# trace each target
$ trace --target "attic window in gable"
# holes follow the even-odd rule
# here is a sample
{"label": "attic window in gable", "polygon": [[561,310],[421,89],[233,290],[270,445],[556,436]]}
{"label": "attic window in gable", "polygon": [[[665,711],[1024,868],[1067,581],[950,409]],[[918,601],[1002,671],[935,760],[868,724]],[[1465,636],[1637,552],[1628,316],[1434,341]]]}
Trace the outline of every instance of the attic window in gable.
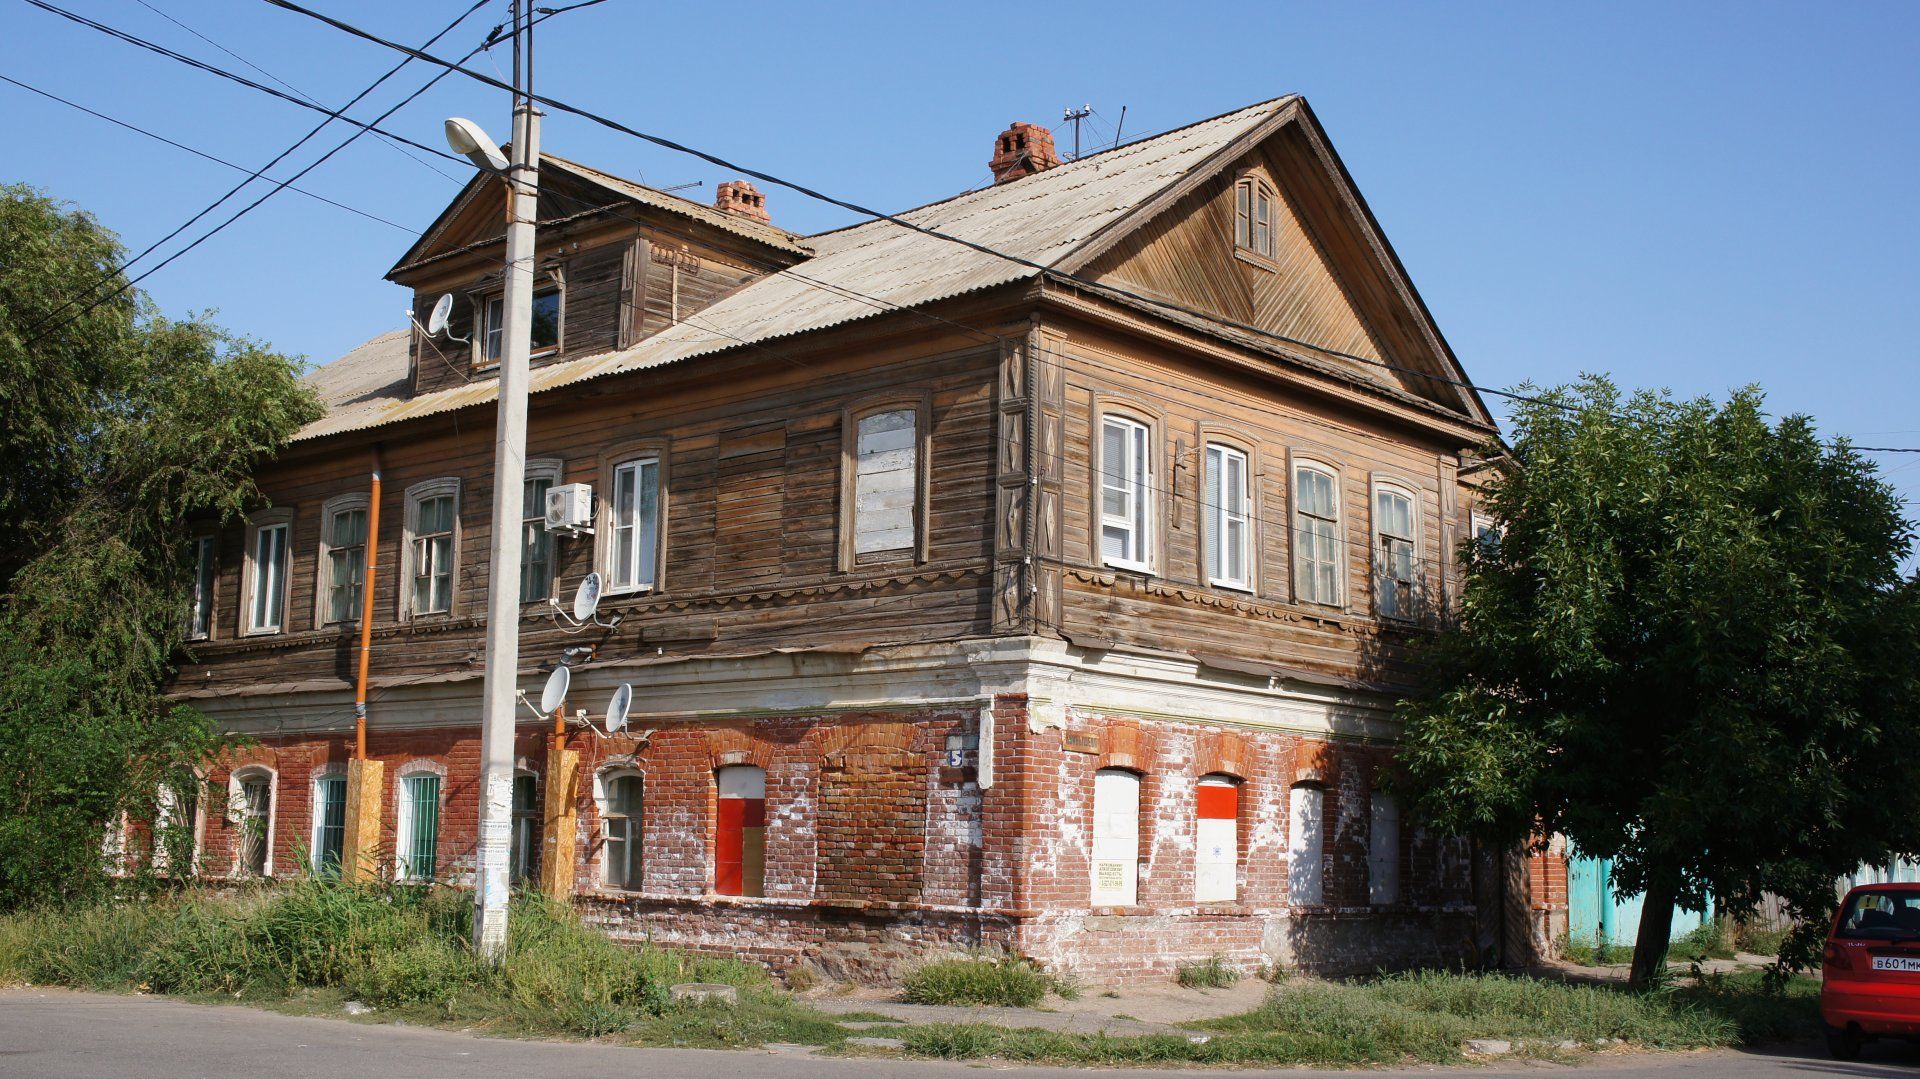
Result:
{"label": "attic window in gable", "polygon": [[1276,259],[1277,253],[1274,223],[1276,195],[1273,188],[1262,179],[1248,175],[1237,182],[1235,188],[1235,245],[1237,250],[1270,260]]}
{"label": "attic window in gable", "polygon": [[[558,284],[547,284],[536,289],[532,302],[531,355],[536,356],[558,349],[562,320],[562,290]],[[504,297],[498,293],[484,300],[484,335],[481,341],[482,363],[490,366],[499,362],[504,339]]]}

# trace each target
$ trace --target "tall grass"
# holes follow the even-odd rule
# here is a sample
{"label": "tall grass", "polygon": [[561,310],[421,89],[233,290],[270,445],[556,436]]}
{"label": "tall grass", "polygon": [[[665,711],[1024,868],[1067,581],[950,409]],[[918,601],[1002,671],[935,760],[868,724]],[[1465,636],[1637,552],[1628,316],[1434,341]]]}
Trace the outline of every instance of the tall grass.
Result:
{"label": "tall grass", "polygon": [[331,989],[379,1008],[425,1010],[448,1018],[493,1019],[524,1029],[598,1035],[626,1029],[642,1019],[665,1014],[670,984],[691,979],[760,987],[766,980],[760,968],[729,960],[699,959],[651,947],[627,948],[582,925],[571,912],[535,895],[515,898],[505,961],[497,968],[480,961],[470,949],[471,898],[460,892],[302,881],[285,887],[235,895],[196,893],[158,900],[36,910],[0,919],[0,981],[262,1000],[285,998],[299,990]]}
{"label": "tall grass", "polygon": [[909,1003],[943,1005],[1029,1007],[1038,1004],[1047,994],[1050,984],[1047,975],[1029,961],[1013,956],[978,956],[930,961],[915,968],[904,979],[902,999]]}
{"label": "tall grass", "polygon": [[912,1054],[957,1059],[991,1056],[1023,1061],[1103,1065],[1172,1063],[1361,1065],[1460,1062],[1467,1039],[1494,1038],[1527,1043],[1529,1053],[1549,1053],[1566,1040],[1590,1047],[1616,1039],[1642,1048],[1673,1049],[1724,1046],[1807,1035],[1818,1028],[1812,989],[1801,983],[1782,995],[1764,993],[1757,975],[1720,978],[1696,988],[1638,995],[1613,987],[1581,986],[1528,978],[1429,972],[1350,983],[1298,981],[1277,986],[1259,1008],[1242,1015],[1190,1024],[1212,1036],[1198,1041],[1183,1036],[1105,1037],[970,1024],[911,1027],[899,1033]]}

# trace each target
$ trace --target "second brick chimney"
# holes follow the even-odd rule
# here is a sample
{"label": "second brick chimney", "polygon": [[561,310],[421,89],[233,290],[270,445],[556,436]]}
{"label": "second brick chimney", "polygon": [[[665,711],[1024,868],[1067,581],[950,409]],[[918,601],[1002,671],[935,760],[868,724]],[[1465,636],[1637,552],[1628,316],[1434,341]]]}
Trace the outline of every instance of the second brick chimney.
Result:
{"label": "second brick chimney", "polygon": [[994,156],[989,163],[996,185],[1041,172],[1061,164],[1051,132],[1045,126],[1024,122],[1014,122],[996,139]]}
{"label": "second brick chimney", "polygon": [[766,208],[765,196],[748,180],[734,180],[720,183],[716,192],[715,206],[721,210],[765,223],[770,223],[770,216]]}

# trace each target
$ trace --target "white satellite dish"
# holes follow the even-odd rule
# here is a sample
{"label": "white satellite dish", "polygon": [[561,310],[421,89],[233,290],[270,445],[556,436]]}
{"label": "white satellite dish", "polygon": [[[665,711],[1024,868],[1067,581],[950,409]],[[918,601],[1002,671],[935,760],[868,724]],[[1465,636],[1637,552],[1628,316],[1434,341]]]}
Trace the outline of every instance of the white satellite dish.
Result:
{"label": "white satellite dish", "polygon": [[547,680],[541,699],[541,713],[550,715],[564,705],[570,685],[571,676],[569,667],[562,665],[555,668]]}
{"label": "white satellite dish", "polygon": [[442,295],[436,302],[430,314],[426,327],[428,336],[437,336],[447,331],[453,303],[453,296],[450,292]]}
{"label": "white satellite dish", "polygon": [[573,616],[576,622],[586,622],[594,617],[601,595],[601,579],[597,571],[588,573],[577,588],[573,602]]}
{"label": "white satellite dish", "polygon": [[623,682],[613,693],[608,705],[606,720],[606,728],[609,733],[620,731],[625,727],[632,700],[632,686]]}

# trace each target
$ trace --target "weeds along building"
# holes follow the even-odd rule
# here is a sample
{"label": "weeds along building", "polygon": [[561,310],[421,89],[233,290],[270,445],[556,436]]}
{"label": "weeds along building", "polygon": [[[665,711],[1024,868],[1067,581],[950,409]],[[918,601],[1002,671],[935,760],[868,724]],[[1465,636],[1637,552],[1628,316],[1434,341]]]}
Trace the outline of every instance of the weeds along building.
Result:
{"label": "weeds along building", "polygon": [[[1306,102],[1288,96],[1064,163],[1044,127],[1014,123],[991,146],[992,185],[900,215],[937,236],[882,220],[808,237],[785,232],[753,184],[722,183],[714,206],[684,200],[555,156],[543,157],[521,636],[522,684],[532,696],[571,647],[566,746],[531,709],[520,728],[514,855],[522,879],[567,895],[611,934],[873,976],[931,949],[998,945],[1098,979],[1202,958],[1333,971],[1443,960],[1470,952],[1499,895],[1461,842],[1422,832],[1378,786],[1393,757],[1395,695],[1419,677],[1407,650],[1458,585],[1457,544],[1471,530],[1469,456],[1494,428]],[[199,843],[206,875],[287,875],[358,844],[382,874],[460,884],[472,875],[503,213],[502,185],[484,176],[470,183],[388,275],[415,294],[419,323],[451,293],[450,331],[381,335],[310,376],[328,407],[259,478],[272,506],[203,540],[193,645],[173,692],[256,744],[211,769]],[[378,764],[348,797],[367,548],[373,557],[366,755]],[[576,629],[555,613],[591,571],[605,583],[597,624]],[[612,689],[634,691],[626,730],[595,730]]]}

